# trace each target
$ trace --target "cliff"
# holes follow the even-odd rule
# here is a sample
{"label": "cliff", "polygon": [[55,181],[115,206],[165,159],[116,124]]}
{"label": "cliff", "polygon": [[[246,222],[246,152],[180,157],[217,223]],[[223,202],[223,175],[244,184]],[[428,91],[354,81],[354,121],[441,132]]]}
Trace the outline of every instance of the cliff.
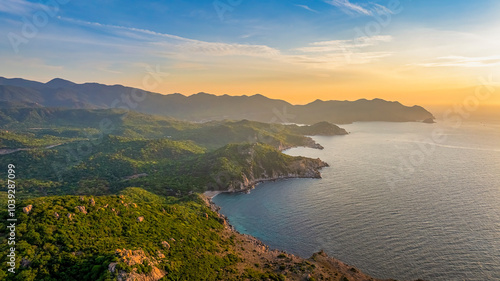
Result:
{"label": "cliff", "polygon": [[[169,280],[345,280],[373,280],[354,268],[327,256],[321,252],[307,259],[270,248],[255,238],[234,231],[223,216],[216,212],[217,207],[193,195],[188,200],[159,196],[139,188],[128,188],[116,195],[98,196],[54,196],[18,201],[19,225],[16,252],[20,260],[16,265],[16,275],[11,275],[0,269],[0,280],[141,280],[146,281]],[[0,253],[5,254],[10,249],[6,242],[1,244]],[[29,212],[22,212],[22,208],[29,206]],[[86,209],[82,212],[76,209]]]}
{"label": "cliff", "polygon": [[[392,281],[392,279],[377,279],[365,274],[358,269],[339,260],[329,256],[323,251],[319,251],[308,258],[304,258],[282,251],[276,249],[272,249],[259,240],[252,236],[240,233],[228,222],[226,217],[219,213],[220,208],[216,205],[204,193],[201,197],[210,208],[212,212],[217,213],[220,221],[225,226],[223,236],[234,237],[233,240],[238,251],[245,263],[239,264],[239,269],[246,272],[245,277],[255,277],[250,280],[292,280],[303,281],[318,280],[341,281],[349,280],[352,281]],[[273,278],[274,276],[264,276],[261,272],[269,269],[275,273],[277,278]]]}
{"label": "cliff", "polygon": [[257,143],[255,144],[235,144],[226,146],[218,150],[211,154],[205,159],[206,163],[212,163],[211,168],[211,178],[208,182],[208,190],[231,191],[244,191],[252,188],[259,182],[290,178],[321,178],[320,169],[329,165],[319,159],[313,159],[305,157],[295,157],[284,154],[270,146]]}

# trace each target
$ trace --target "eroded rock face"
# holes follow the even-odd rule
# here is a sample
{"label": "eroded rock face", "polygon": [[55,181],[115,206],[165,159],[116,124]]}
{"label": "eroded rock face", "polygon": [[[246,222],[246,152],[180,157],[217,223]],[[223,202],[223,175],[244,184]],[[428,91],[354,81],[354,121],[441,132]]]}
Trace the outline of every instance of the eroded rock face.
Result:
{"label": "eroded rock face", "polygon": [[[140,274],[133,272],[128,273],[124,271],[120,270],[117,273],[116,267],[118,263],[114,262],[108,265],[108,271],[117,274],[117,280],[128,281],[155,281],[159,280],[164,277],[167,273],[163,271],[156,267],[158,260],[154,258],[148,257],[142,249],[136,250],[118,249],[114,252],[120,259],[120,261],[128,266],[133,266],[137,264],[143,264],[146,262],[152,266],[152,271],[147,274]],[[161,259],[164,255],[160,252],[157,256]]]}
{"label": "eroded rock face", "polygon": [[87,213],[85,206],[78,206],[76,207],[75,208],[75,209],[84,214],[88,214]]}
{"label": "eroded rock face", "polygon": [[109,264],[108,267],[108,271],[112,273],[115,273],[115,270],[118,263],[117,262],[113,262]]}
{"label": "eroded rock face", "polygon": [[258,183],[268,181],[291,178],[321,178],[321,174],[318,170],[324,167],[328,167],[328,164],[319,159],[312,159],[302,158],[291,163],[283,170],[275,169],[277,170],[267,170],[260,174],[256,175],[255,171],[250,171],[250,173],[243,173],[239,180],[221,181],[226,186],[221,188],[231,192],[243,191],[251,189]]}
{"label": "eroded rock face", "polygon": [[95,206],[95,201],[92,197],[89,201],[89,202],[91,206]]}
{"label": "eroded rock face", "polygon": [[164,241],[161,242],[161,243],[163,247],[165,247],[167,250],[170,249],[170,244],[168,242]]}
{"label": "eroded rock face", "polygon": [[32,205],[29,205],[25,207],[24,206],[23,211],[24,213],[29,214],[33,207]]}

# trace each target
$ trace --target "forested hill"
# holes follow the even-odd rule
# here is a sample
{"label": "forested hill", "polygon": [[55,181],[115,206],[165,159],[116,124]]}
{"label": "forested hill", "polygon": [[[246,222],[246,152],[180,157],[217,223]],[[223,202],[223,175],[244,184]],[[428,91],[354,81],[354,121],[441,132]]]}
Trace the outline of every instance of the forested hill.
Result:
{"label": "forested hill", "polygon": [[65,143],[72,141],[101,137],[105,135],[112,135],[130,138],[147,139],[167,138],[173,140],[190,140],[209,149],[215,149],[230,143],[259,142],[271,145],[280,150],[295,146],[306,146],[320,148],[308,135],[343,135],[348,134],[345,130],[333,124],[326,122],[320,122],[311,126],[305,126],[272,124],[246,120],[236,121],[221,120],[204,123],[193,123],[174,119],[169,117],[150,115],[129,111],[113,109],[97,110],[79,109],[43,108],[0,108],[0,148],[14,148],[37,147]]}
{"label": "forested hill", "polygon": [[[201,200],[194,195],[181,198],[159,196],[139,188],[128,188],[115,195],[97,196],[54,196],[29,199],[20,202],[16,212],[18,220],[17,228],[16,253],[18,258],[14,274],[6,271],[4,265],[0,270],[0,280],[19,281],[48,280],[73,281],[156,280],[172,281],[213,280],[237,281],[242,280],[325,280],[338,281],[373,280],[356,269],[327,256],[323,251],[313,255],[309,260],[270,249],[255,239],[232,231],[224,218],[212,210]],[[0,238],[0,254],[5,257],[11,252],[3,234]],[[4,229],[7,216],[2,211],[0,224]]]}
{"label": "forested hill", "polygon": [[114,193],[129,186],[140,186],[160,194],[185,194],[191,191],[220,190],[246,190],[262,180],[296,177],[319,177],[318,170],[326,165],[321,160],[287,156],[279,151],[296,146],[304,146],[321,149],[321,145],[317,144],[309,135],[346,135],[346,130],[324,121],[311,126],[271,124],[245,120],[239,121],[214,121],[206,123],[192,123],[161,116],[148,115],[131,111],[108,109],[102,110],[42,108],[12,108],[0,110],[0,160],[0,164],[14,164],[19,166],[18,194],[22,196],[70,194],[105,194]]}
{"label": "forested hill", "polygon": [[324,101],[318,100],[305,105],[294,105],[282,100],[271,99],[261,95],[245,96],[218,96],[205,93],[200,93],[190,96],[179,94],[162,95],[119,85],[110,86],[96,83],[77,84],[72,82],[57,78],[45,83],[26,80],[18,78],[10,79],[0,77],[0,106],[60,107],[102,109],[113,107],[124,107],[144,113],[163,115],[185,120],[196,121],[219,120],[227,119],[238,120],[245,119],[270,123],[295,123],[312,124],[322,121],[339,124],[350,123],[357,121],[392,121],[396,122],[417,121],[433,118],[432,114],[420,106],[407,107],[397,102],[392,102],[379,99],[370,100],[362,99],[355,101]]}

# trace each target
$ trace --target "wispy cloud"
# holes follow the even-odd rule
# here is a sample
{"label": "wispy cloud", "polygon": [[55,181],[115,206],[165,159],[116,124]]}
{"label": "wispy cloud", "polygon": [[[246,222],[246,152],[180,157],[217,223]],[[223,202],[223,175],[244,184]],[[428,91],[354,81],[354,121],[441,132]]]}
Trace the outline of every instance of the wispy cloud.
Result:
{"label": "wispy cloud", "polygon": [[0,1],[0,12],[17,15],[25,15],[30,13],[37,9],[41,9],[44,5],[38,3],[34,3],[23,0],[4,0]]}
{"label": "wispy cloud", "polygon": [[455,56],[446,56],[444,57],[439,57],[431,61],[423,63],[417,63],[412,65],[426,67],[487,67],[496,66],[500,65],[500,56],[475,57]]}
{"label": "wispy cloud", "polygon": [[[337,40],[313,42],[301,48],[282,50],[265,45],[218,42],[210,42],[182,37],[140,28],[90,22],[61,17],[59,19],[75,25],[101,30],[103,35],[93,39],[86,44],[91,45],[94,40],[101,47],[113,47],[117,56],[126,57],[131,57],[138,53],[147,54],[152,59],[159,61],[167,59],[172,62],[176,69],[193,70],[202,70],[215,63],[219,67],[228,67],[233,68],[236,61],[232,57],[241,57],[245,59],[262,59],[262,65],[274,64],[293,65],[301,67],[331,70],[348,65],[356,65],[370,63],[392,55],[391,52],[371,50],[371,47],[393,40],[391,36],[382,36],[362,37],[349,40]],[[117,70],[111,67],[105,67],[107,72]],[[60,40],[66,40],[67,36],[62,36]]]}
{"label": "wispy cloud", "polygon": [[354,12],[359,14],[370,15],[372,15],[370,11],[364,8],[359,5],[351,3],[350,2],[349,0],[329,0],[325,2],[333,6],[343,9],[348,12]]}
{"label": "wispy cloud", "polygon": [[346,53],[338,52],[340,53],[316,54],[307,54],[284,56],[283,58],[285,62],[305,65],[313,68],[334,69],[348,65],[354,65],[365,64],[373,62],[382,58],[388,57],[392,55],[392,53],[386,52],[358,52]]}
{"label": "wispy cloud", "polygon": [[355,39],[347,40],[337,40],[313,42],[304,47],[294,49],[293,51],[300,52],[287,58],[288,61],[294,63],[298,63],[319,68],[336,68],[347,65],[362,64],[370,63],[385,57],[391,56],[392,52],[385,52],[374,51],[369,48],[377,45],[381,43],[392,41],[392,37],[387,35],[383,36],[361,37]]}
{"label": "wispy cloud", "polygon": [[356,49],[368,47],[377,45],[382,42],[388,42],[392,41],[392,37],[388,35],[381,36],[361,37],[355,39],[349,40],[339,40],[323,41],[310,43],[308,47],[297,48],[296,50],[303,52],[309,53],[326,52],[335,52],[342,51],[340,52],[352,51]]}
{"label": "wispy cloud", "polygon": [[88,22],[67,18],[61,18],[62,20],[69,21],[77,24],[94,26],[119,31],[123,31],[122,35],[132,38],[145,40],[151,45],[162,48],[162,52],[169,52],[173,51],[186,53],[201,54],[213,56],[245,56],[268,57],[276,56],[280,54],[279,50],[263,45],[257,45],[230,43],[214,42],[210,42],[186,38],[174,35],[156,32],[149,30],[115,25],[103,24],[95,22]]}
{"label": "wispy cloud", "polygon": [[319,12],[313,9],[306,5],[295,4],[295,6],[299,7],[304,9],[315,13],[319,13]]}
{"label": "wispy cloud", "polygon": [[339,8],[346,13],[351,14],[357,14],[369,16],[376,14],[392,14],[392,11],[386,7],[379,4],[374,3],[370,3],[362,6],[361,4],[352,3],[348,0],[324,0],[324,2],[331,5]]}

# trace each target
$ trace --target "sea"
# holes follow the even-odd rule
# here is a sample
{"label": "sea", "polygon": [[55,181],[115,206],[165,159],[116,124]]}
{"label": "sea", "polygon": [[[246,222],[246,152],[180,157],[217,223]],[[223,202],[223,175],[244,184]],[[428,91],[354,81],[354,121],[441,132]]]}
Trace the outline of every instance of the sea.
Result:
{"label": "sea", "polygon": [[400,280],[500,280],[500,122],[478,122],[463,120],[439,121],[434,124],[417,123],[359,122],[341,126],[351,134],[343,136],[314,136],[314,140],[324,146],[324,150],[299,147],[284,151],[288,155],[320,158],[331,165],[321,170],[322,179],[292,179],[259,184],[250,193],[218,194],[213,200],[237,231],[256,237],[271,247],[306,258],[320,250],[376,278],[392,278]]}

